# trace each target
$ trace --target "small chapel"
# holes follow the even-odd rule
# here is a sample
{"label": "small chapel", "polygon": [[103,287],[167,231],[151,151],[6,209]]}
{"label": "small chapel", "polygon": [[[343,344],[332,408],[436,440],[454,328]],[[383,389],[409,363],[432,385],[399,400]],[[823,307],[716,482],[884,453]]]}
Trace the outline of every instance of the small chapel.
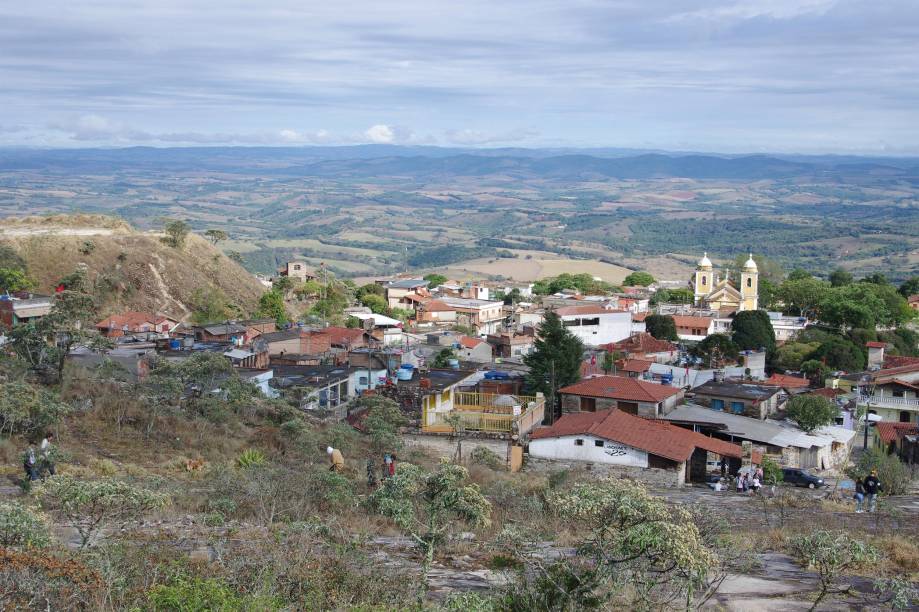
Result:
{"label": "small chapel", "polygon": [[698,263],[693,279],[694,299],[697,307],[715,310],[730,310],[737,311],[756,310],[758,306],[758,269],[751,253],[741,269],[739,282],[733,281],[728,273],[721,280],[714,268],[706,252]]}

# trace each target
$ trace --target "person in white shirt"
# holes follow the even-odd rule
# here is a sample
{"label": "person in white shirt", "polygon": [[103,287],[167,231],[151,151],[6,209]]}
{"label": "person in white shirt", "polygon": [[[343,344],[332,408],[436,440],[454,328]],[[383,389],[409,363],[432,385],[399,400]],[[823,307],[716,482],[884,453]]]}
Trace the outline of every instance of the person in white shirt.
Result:
{"label": "person in white shirt", "polygon": [[54,436],[53,432],[48,432],[41,442],[40,449],[40,460],[41,462],[40,471],[47,469],[49,475],[53,476],[56,474],[52,454],[53,448],[52,443]]}

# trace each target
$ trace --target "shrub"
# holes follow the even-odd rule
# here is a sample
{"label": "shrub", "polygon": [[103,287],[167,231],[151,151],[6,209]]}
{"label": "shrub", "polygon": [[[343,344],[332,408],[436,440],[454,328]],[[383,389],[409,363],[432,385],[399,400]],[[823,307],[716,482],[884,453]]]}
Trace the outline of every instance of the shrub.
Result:
{"label": "shrub", "polygon": [[845,571],[858,568],[877,561],[879,556],[877,550],[869,544],[854,538],[843,532],[834,532],[821,530],[808,534],[801,534],[791,541],[792,554],[805,566],[817,571],[819,580],[819,591],[812,610],[817,608],[819,604],[834,587],[839,576]]}
{"label": "shrub", "polygon": [[894,455],[888,454],[885,449],[873,448],[861,454],[858,459],[855,466],[848,470],[848,474],[853,478],[866,477],[872,470],[876,470],[884,493],[888,495],[900,495],[905,494],[909,491],[912,480],[912,474],[909,467],[904,464]]}
{"label": "shrub", "polygon": [[786,410],[787,416],[806,432],[810,433],[821,427],[832,424],[839,413],[839,409],[837,405],[824,397],[817,395],[804,394],[793,397],[788,403]]}
{"label": "shrub", "polygon": [[0,503],[0,547],[44,547],[50,543],[50,536],[47,524],[43,516],[23,505],[11,502]]}
{"label": "shrub", "polygon": [[230,612],[249,610],[269,610],[281,608],[277,601],[241,596],[220,579],[214,578],[195,578],[177,577],[169,585],[159,585],[150,590],[148,597],[149,609],[159,612],[205,612],[209,611]]}
{"label": "shrub", "polygon": [[243,469],[248,469],[254,467],[260,467],[265,465],[268,461],[267,457],[260,451],[256,449],[247,449],[241,453],[236,462],[239,467]]}
{"label": "shrub", "polygon": [[0,548],[0,610],[53,609],[64,610],[92,610],[103,608],[98,596],[102,581],[100,576],[77,560],[42,551],[32,550],[20,551],[10,548]]}
{"label": "shrub", "polygon": [[6,432],[10,434],[21,433],[30,436],[38,435],[57,423],[72,410],[70,406],[60,401],[55,393],[43,388],[20,381],[13,381],[0,384],[0,433]]}
{"label": "shrub", "polygon": [[486,447],[482,446],[478,446],[470,455],[470,459],[474,464],[483,465],[492,469],[497,470],[504,467],[504,461],[495,453]]}

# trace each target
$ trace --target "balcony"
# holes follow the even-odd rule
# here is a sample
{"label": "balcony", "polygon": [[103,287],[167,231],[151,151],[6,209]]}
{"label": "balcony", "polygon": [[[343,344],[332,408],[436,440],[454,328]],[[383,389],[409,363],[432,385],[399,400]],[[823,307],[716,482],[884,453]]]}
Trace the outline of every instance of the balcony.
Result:
{"label": "balcony", "polygon": [[919,398],[903,398],[887,396],[871,395],[872,396],[859,395],[857,402],[859,406],[864,406],[869,403],[871,408],[884,408],[919,411]]}
{"label": "balcony", "polygon": [[544,417],[545,397],[539,396],[508,395],[457,391],[453,393],[452,409],[442,410],[429,409],[425,404],[422,421],[422,431],[430,433],[449,433],[471,431],[510,435],[514,434],[525,435],[540,425]]}

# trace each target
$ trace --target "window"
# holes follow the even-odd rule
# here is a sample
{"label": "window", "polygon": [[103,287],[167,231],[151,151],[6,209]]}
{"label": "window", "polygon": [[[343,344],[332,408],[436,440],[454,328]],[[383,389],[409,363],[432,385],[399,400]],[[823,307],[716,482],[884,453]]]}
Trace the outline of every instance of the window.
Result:
{"label": "window", "polygon": [[704,286],[707,285],[707,277],[705,276],[703,276],[701,280],[701,284]]}
{"label": "window", "polygon": [[711,409],[718,411],[724,411],[724,401],[720,399],[712,399],[711,404]]}
{"label": "window", "polygon": [[892,394],[894,398],[895,397],[902,398],[904,397],[904,392],[901,388],[897,390],[893,390]]}
{"label": "window", "polygon": [[596,447],[603,447],[604,445],[604,441],[602,440],[595,440],[594,443]]}
{"label": "window", "polygon": [[748,288],[752,288],[752,278],[748,277],[746,283]]}
{"label": "window", "polygon": [[575,439],[574,443],[576,447],[577,446],[583,446],[584,444],[584,440],[582,439]]}
{"label": "window", "polygon": [[900,411],[899,417],[899,421],[902,423],[910,423],[911,421],[911,415],[909,411]]}
{"label": "window", "polygon": [[731,409],[734,414],[742,414],[744,411],[744,406],[743,402],[731,402]]}
{"label": "window", "polygon": [[368,383],[368,377],[366,376],[360,376],[358,380],[359,384],[362,385],[367,385]]}
{"label": "window", "polygon": [[599,317],[596,318],[584,319],[581,320],[581,325],[590,326],[599,326],[600,322],[600,321]]}

